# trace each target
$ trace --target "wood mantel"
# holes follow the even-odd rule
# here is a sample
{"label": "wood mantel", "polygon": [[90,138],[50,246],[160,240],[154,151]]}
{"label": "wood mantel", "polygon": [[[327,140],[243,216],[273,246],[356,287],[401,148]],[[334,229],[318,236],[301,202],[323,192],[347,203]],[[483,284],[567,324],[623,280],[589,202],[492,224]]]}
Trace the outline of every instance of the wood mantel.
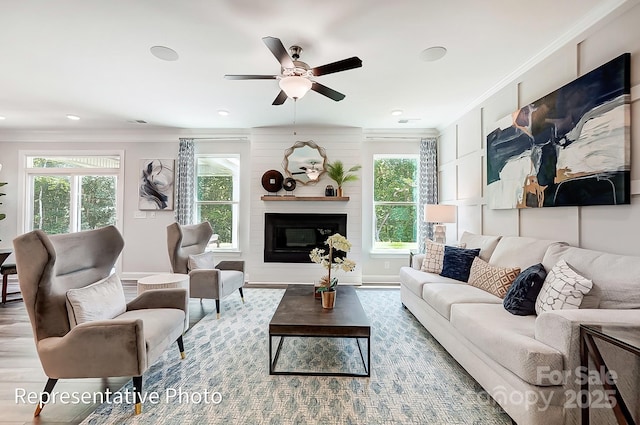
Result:
{"label": "wood mantel", "polygon": [[350,197],[322,196],[293,196],[271,195],[264,195],[260,197],[262,201],[349,201]]}

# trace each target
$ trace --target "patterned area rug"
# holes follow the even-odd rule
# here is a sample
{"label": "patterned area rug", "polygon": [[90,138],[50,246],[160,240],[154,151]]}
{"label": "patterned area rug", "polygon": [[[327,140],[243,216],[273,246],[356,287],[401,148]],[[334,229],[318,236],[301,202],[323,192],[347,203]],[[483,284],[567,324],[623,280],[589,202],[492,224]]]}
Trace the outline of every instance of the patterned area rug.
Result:
{"label": "patterned area rug", "polygon": [[[225,299],[223,315],[218,321],[213,313],[205,317],[186,333],[184,340],[187,358],[181,362],[176,348],[172,347],[144,374],[144,389],[158,398],[152,402],[145,402],[142,415],[134,416],[132,404],[103,403],[82,424],[387,424],[511,424],[510,419],[430,335],[408,310],[402,308],[398,290],[361,290],[356,291],[371,322],[372,369],[370,378],[268,375],[268,324],[285,290],[246,288],[244,306],[236,295]],[[362,364],[355,340],[285,338],[277,369],[301,368],[343,370],[362,373]],[[130,382],[119,391],[132,391]]]}

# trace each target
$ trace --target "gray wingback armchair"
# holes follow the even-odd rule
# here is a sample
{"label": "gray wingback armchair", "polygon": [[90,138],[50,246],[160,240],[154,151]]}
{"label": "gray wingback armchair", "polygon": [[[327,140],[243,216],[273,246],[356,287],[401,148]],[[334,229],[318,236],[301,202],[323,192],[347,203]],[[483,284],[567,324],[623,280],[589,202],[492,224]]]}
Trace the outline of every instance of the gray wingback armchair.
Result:
{"label": "gray wingback armchair", "polygon": [[[168,289],[147,291],[126,304],[120,280],[112,272],[114,265],[124,246],[123,238],[114,226],[75,233],[48,236],[42,231],[36,230],[20,236],[13,240],[17,267],[20,271],[20,285],[26,308],[31,322],[38,355],[48,379],[41,402],[37,406],[35,416],[39,415],[59,378],[101,378],[123,376],[132,376],[135,396],[135,414],[141,413],[142,375],[149,366],[154,363],[170,344],[176,341],[184,359],[182,335],[188,302],[187,289]],[[118,314],[106,309],[113,306]]]}
{"label": "gray wingback armchair", "polygon": [[167,238],[168,252],[173,273],[188,273],[190,277],[190,298],[197,298],[214,299],[216,303],[217,318],[220,318],[220,301],[237,289],[244,304],[244,298],[242,288],[244,284],[244,261],[222,261],[214,266],[212,264],[206,268],[197,268],[189,267],[190,257],[204,252],[213,234],[213,230],[209,222],[204,222],[199,224],[189,225],[172,224],[167,227]]}

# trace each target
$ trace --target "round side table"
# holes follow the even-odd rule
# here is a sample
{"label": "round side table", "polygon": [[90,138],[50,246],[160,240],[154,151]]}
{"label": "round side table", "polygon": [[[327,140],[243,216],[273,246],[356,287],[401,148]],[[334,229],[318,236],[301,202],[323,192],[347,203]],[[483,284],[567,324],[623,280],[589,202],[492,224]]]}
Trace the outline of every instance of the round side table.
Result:
{"label": "round side table", "polygon": [[137,293],[139,295],[145,291],[153,289],[182,288],[189,289],[189,275],[185,274],[171,273],[166,273],[162,274],[158,274],[145,277],[138,280],[137,285]]}

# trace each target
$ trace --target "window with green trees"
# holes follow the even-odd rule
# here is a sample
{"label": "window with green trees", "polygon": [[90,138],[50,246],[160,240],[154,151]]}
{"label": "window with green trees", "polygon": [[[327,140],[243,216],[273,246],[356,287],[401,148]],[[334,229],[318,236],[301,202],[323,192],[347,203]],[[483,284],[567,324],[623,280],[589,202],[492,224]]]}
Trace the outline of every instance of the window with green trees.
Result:
{"label": "window with green trees", "polygon": [[196,222],[209,221],[218,239],[212,241],[213,248],[232,249],[238,249],[238,244],[239,182],[239,174],[240,160],[238,155],[226,155],[222,156],[210,155],[196,155]]}
{"label": "window with green trees", "polygon": [[55,234],[94,229],[108,225],[115,225],[117,220],[118,176],[120,172],[120,155],[58,156],[26,156],[26,171],[29,183],[26,209],[27,213],[26,230],[42,229],[49,234]]}
{"label": "window with green trees", "polygon": [[418,169],[419,160],[418,155],[374,155],[374,200],[373,204],[374,216],[374,235],[373,248],[379,250],[408,250],[417,248],[418,191],[417,187]]}

